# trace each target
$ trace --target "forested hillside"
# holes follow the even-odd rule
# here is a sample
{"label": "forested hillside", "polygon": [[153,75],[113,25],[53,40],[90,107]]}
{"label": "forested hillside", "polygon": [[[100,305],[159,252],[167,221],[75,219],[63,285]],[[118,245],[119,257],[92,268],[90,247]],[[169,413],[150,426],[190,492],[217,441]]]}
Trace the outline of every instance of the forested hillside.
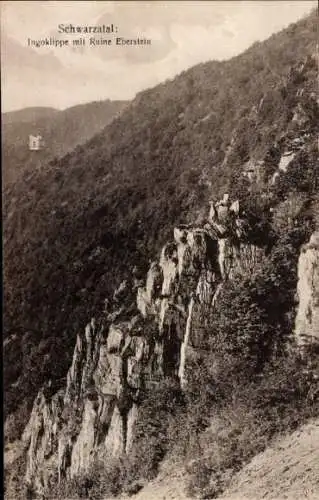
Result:
{"label": "forested hillside", "polygon": [[[21,424],[25,423],[28,407],[43,381],[51,378],[55,388],[63,385],[77,333],[92,316],[98,316],[108,298],[136,264],[139,273],[144,273],[148,260],[157,253],[175,224],[192,220],[204,222],[208,200],[228,192],[247,205],[247,211],[256,216],[270,206],[275,214],[277,233],[286,229],[286,212],[292,209],[292,221],[296,205],[303,218],[306,238],[313,226],[318,203],[318,167],[317,144],[318,124],[316,39],[317,19],[314,14],[262,43],[257,43],[243,54],[228,61],[201,64],[158,86],[139,94],[113,122],[84,145],[63,157],[29,171],[6,188],[4,196],[5,364],[6,412],[18,412]],[[72,143],[74,129],[72,124],[59,136],[65,145]],[[295,150],[287,171],[279,161],[293,146]],[[256,177],[252,182],[243,174],[249,170]],[[8,149],[3,160],[9,165],[11,154]],[[261,238],[265,221],[261,218]]]}
{"label": "forested hillside", "polygon": [[[82,144],[99,132],[128,104],[124,101],[108,101],[96,102],[75,106],[62,111],[51,108],[38,107],[3,113],[2,118],[2,137],[3,179],[6,184],[15,181],[17,177],[22,177],[28,173],[33,171],[56,157],[60,157],[73,150],[77,145]],[[38,135],[42,136],[45,142],[45,147],[39,151],[29,151],[28,144],[29,135]]]}

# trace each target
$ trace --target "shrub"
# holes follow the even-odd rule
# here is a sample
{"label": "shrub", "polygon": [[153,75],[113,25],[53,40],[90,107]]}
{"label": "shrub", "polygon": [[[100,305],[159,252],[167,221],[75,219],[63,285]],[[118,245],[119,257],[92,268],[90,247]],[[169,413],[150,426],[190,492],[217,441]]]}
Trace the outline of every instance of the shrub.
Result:
{"label": "shrub", "polygon": [[139,408],[139,417],[136,424],[133,444],[126,470],[128,483],[141,479],[149,480],[155,477],[160,463],[167,453],[172,447],[172,436],[169,431],[171,422],[180,414],[180,410],[184,407],[185,401],[178,385],[174,380],[166,379],[161,385],[149,392]]}
{"label": "shrub", "polygon": [[210,426],[200,435],[197,447],[189,449],[188,456],[194,458],[188,462],[187,470],[189,475],[188,492],[191,496],[201,494],[203,498],[216,498],[228,485],[232,475],[237,471],[255,455],[263,450],[275,436],[292,431],[311,418],[319,415],[319,382],[315,375],[314,370],[310,370],[305,366],[297,353],[293,353],[288,357],[279,358],[267,365],[262,374],[250,382],[234,386],[232,392],[224,403],[215,407]]}

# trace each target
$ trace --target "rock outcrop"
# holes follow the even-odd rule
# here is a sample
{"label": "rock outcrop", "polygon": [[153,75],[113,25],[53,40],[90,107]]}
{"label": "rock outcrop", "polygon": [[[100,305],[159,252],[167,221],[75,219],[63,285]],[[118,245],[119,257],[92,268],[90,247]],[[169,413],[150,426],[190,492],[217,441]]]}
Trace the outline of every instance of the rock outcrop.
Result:
{"label": "rock outcrop", "polygon": [[[252,244],[247,240],[245,218],[240,209],[238,201],[231,202],[226,194],[222,201],[217,203],[212,202],[208,221],[202,228],[182,225],[174,229],[174,238],[163,247],[159,260],[151,263],[143,287],[140,281],[123,282],[113,295],[113,304],[107,303],[104,316],[98,323],[93,320],[77,338],[72,364],[67,375],[66,388],[51,397],[47,388],[42,390],[35,401],[30,420],[23,437],[28,450],[26,481],[38,492],[44,492],[49,486],[51,479],[60,481],[62,477],[73,477],[88,469],[96,458],[103,459],[129,453],[132,445],[135,423],[138,418],[139,405],[145,391],[150,390],[166,376],[178,380],[182,388],[187,386],[190,362],[197,350],[205,341],[207,318],[213,311],[225,281],[254,271],[264,258],[264,249]],[[134,303],[129,302],[134,296]]]}
{"label": "rock outcrop", "polygon": [[316,343],[319,344],[319,233],[317,230],[311,237],[309,243],[303,246],[299,259],[298,268],[298,281],[297,290],[299,301],[296,318],[296,324],[295,331],[298,343],[302,346]]}

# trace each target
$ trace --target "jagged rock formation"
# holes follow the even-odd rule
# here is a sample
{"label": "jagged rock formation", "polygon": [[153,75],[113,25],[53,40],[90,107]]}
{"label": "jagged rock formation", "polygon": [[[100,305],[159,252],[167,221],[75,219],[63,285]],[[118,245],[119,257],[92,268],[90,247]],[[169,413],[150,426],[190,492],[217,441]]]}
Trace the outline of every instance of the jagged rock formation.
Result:
{"label": "jagged rock formation", "polygon": [[295,334],[300,345],[308,345],[312,343],[319,343],[319,232],[317,231],[312,236],[308,244],[304,245],[299,258],[298,269],[298,284],[297,291],[299,300],[299,304],[297,312]]}
{"label": "jagged rock formation", "polygon": [[[95,458],[103,459],[129,453],[133,442],[134,428],[143,391],[151,388],[165,376],[178,378],[182,388],[186,386],[189,363],[196,354],[196,350],[204,344],[205,320],[218,301],[218,296],[226,280],[253,272],[264,258],[264,249],[245,241],[245,231],[238,231],[244,220],[237,203],[230,203],[226,195],[222,202],[212,203],[208,223],[203,227],[180,226],[174,229],[174,240],[163,247],[159,262],[151,262],[144,286],[136,279],[133,286],[123,282],[113,295],[116,308],[127,292],[132,292],[136,297],[136,309],[130,319],[124,318],[123,308],[107,312],[99,325],[93,319],[78,336],[65,390],[52,395],[50,383],[40,391],[35,401],[30,420],[22,437],[28,450],[26,480],[39,494],[49,489],[51,479],[60,481],[62,477],[73,477],[89,469]],[[309,243],[302,248],[299,263],[299,279],[298,286],[299,304],[296,320],[296,337],[302,345],[318,339],[319,324],[318,307],[318,233],[314,233]]]}
{"label": "jagged rock formation", "polygon": [[[113,298],[113,308],[108,305],[105,316],[99,324],[93,320],[77,338],[72,364],[68,372],[65,391],[61,391],[50,398],[48,387],[41,390],[35,401],[31,417],[23,436],[28,452],[26,481],[41,493],[49,487],[50,478],[73,477],[89,468],[95,457],[117,456],[130,452],[140,399],[144,391],[153,387],[164,377],[171,377],[179,381],[182,387],[186,386],[190,360],[205,341],[205,320],[216,305],[220,291],[225,281],[252,271],[263,259],[264,249],[252,244],[247,240],[245,220],[237,201],[232,203],[226,194],[221,202],[212,202],[208,221],[202,228],[182,225],[174,229],[174,239],[163,247],[159,261],[151,262],[144,286],[136,279],[129,283],[122,283]],[[129,294],[135,297],[135,303],[127,308],[119,307]]]}

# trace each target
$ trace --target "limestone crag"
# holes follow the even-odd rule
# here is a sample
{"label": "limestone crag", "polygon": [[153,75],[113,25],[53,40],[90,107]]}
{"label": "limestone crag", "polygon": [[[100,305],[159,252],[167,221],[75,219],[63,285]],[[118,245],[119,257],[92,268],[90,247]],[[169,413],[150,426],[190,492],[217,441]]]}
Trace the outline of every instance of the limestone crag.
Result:
{"label": "limestone crag", "polygon": [[297,340],[300,345],[306,345],[319,343],[319,233],[317,230],[311,237],[309,243],[303,246],[299,259],[298,268],[298,280],[297,291],[299,302],[296,318],[296,326],[295,331]]}
{"label": "limestone crag", "polygon": [[52,397],[48,396],[46,392],[46,388],[42,388],[39,392],[34,404],[32,412],[27,426],[22,437],[23,441],[27,447],[27,459],[26,482],[31,485],[37,492],[42,493],[48,487],[51,471],[56,471],[58,467],[58,433],[60,429],[61,416],[63,409],[63,391],[58,392]]}
{"label": "limestone crag", "polygon": [[107,301],[104,316],[98,323],[93,320],[77,338],[72,364],[67,375],[66,388],[50,398],[41,390],[35,402],[30,421],[24,435],[24,442],[28,448],[27,471],[26,481],[41,493],[48,487],[51,479],[59,480],[63,477],[73,477],[89,468],[95,460],[130,452],[141,398],[165,377],[171,377],[179,381],[182,388],[187,385],[190,360],[205,341],[207,319],[218,302],[218,296],[226,280],[252,272],[264,259],[264,249],[249,243],[247,236],[247,224],[237,201],[231,202],[226,194],[220,202],[212,202],[207,223],[202,227],[181,225],[174,229],[174,239],[163,247],[159,260],[151,263],[144,283],[135,279],[123,282],[115,292],[111,303]]}

